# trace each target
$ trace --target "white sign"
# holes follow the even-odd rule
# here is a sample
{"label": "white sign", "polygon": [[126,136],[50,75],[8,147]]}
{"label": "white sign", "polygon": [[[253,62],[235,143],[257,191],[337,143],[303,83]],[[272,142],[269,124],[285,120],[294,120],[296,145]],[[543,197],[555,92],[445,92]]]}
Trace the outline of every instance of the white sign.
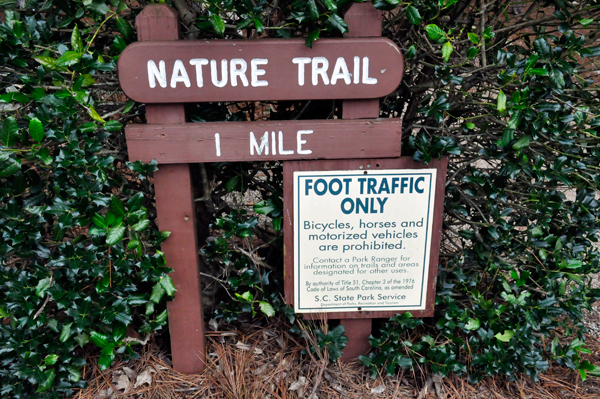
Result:
{"label": "white sign", "polygon": [[401,169],[394,170],[294,172],[294,237],[295,243],[294,266],[294,310],[299,313],[343,312],[348,311],[425,310],[434,206],[436,169]]}

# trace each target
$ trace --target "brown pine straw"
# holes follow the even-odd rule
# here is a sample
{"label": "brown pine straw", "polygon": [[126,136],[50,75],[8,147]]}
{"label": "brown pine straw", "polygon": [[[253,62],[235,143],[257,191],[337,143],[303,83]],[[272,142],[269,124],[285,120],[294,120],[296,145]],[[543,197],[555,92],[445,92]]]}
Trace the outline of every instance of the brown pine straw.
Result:
{"label": "brown pine straw", "polygon": [[[229,332],[210,334],[208,341],[207,370],[200,375],[184,375],[173,370],[167,357],[153,346],[143,352],[140,359],[126,363],[119,361],[106,371],[99,371],[95,358],[90,359],[91,366],[85,368],[89,387],[74,394],[75,399],[141,398],[146,399],[196,398],[209,399],[276,399],[299,398],[312,399],[345,398],[421,398],[469,399],[490,398],[498,399],[531,398],[539,399],[572,398],[583,399],[600,398],[600,379],[591,376],[583,383],[577,373],[554,364],[548,373],[540,375],[538,384],[524,375],[514,382],[498,377],[485,379],[477,384],[470,384],[465,377],[451,376],[440,380],[423,369],[415,372],[405,371],[393,376],[379,376],[373,380],[369,371],[358,362],[328,362],[328,353],[301,354],[305,344],[298,336],[287,333],[274,325],[254,330],[246,335],[239,332],[235,337]],[[594,364],[600,364],[600,345],[591,336],[587,345],[593,352],[587,360]],[[115,384],[120,375],[125,373],[124,366],[134,371],[127,389],[117,390]],[[133,388],[136,378],[145,371],[151,371],[152,382]]]}

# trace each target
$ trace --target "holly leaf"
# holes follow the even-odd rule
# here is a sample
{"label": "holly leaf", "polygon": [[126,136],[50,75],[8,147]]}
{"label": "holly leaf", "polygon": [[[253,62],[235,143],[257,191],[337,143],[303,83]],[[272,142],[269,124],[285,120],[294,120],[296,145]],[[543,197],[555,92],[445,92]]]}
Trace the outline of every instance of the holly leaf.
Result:
{"label": "holly leaf", "polygon": [[311,20],[315,21],[319,19],[319,12],[315,0],[307,0],[307,5],[309,13]]}
{"label": "holly leaf", "polygon": [[29,127],[29,133],[33,140],[39,143],[43,140],[44,136],[45,135],[43,126],[41,122],[38,118],[35,117],[30,120]]}
{"label": "holly leaf", "polygon": [[436,42],[446,38],[446,35],[444,31],[439,27],[435,24],[430,24],[425,27],[426,32],[427,32],[430,39]]}
{"label": "holly leaf", "polygon": [[71,36],[71,44],[72,48],[75,52],[82,53],[83,53],[84,48],[79,29],[77,25],[75,25]]}
{"label": "holly leaf", "polygon": [[505,94],[501,89],[500,91],[497,98],[497,110],[500,112],[504,112],[506,109],[506,104],[507,98]]}
{"label": "holly leaf", "polygon": [[118,17],[116,18],[117,28],[118,30],[124,38],[129,39],[133,36],[133,32],[132,28],[128,21],[122,18]]}
{"label": "holly leaf", "polygon": [[107,234],[106,244],[110,246],[114,245],[120,241],[123,237],[126,229],[124,225],[123,224],[119,224],[110,228]]}
{"label": "holly leaf", "polygon": [[477,330],[480,328],[481,324],[480,320],[478,318],[472,319],[474,318],[470,318],[465,326],[466,331],[467,330]]}
{"label": "holly leaf", "polygon": [[408,20],[411,24],[416,25],[420,24],[422,18],[421,17],[419,12],[417,8],[411,5],[410,4],[407,8],[406,12]]}
{"label": "holly leaf", "polygon": [[7,148],[15,144],[18,136],[18,126],[16,120],[13,116],[9,116],[4,122],[2,128],[0,132],[0,140]]}
{"label": "holly leaf", "polygon": [[271,317],[275,315],[275,311],[271,304],[269,302],[265,301],[260,301],[259,304],[259,306],[262,312],[269,317]]}
{"label": "holly leaf", "polygon": [[213,14],[209,17],[209,21],[214,30],[218,35],[223,36],[225,28],[225,24],[223,19],[217,14]]}
{"label": "holly leaf", "polygon": [[513,144],[513,149],[518,150],[519,150],[528,146],[529,146],[530,142],[530,137],[528,136],[524,136],[520,138]]}
{"label": "holly leaf", "polygon": [[454,50],[452,45],[450,42],[446,42],[442,47],[442,54],[444,62],[448,62],[450,57]]}
{"label": "holly leaf", "polygon": [[512,330],[505,330],[503,334],[497,333],[497,334],[493,336],[499,340],[499,341],[504,342],[509,342],[515,334],[516,333]]}
{"label": "holly leaf", "polygon": [[177,291],[170,276],[166,275],[163,275],[159,281],[161,287],[163,288],[167,295],[172,297],[175,293]]}
{"label": "holly leaf", "polygon": [[313,48],[313,43],[319,39],[320,31],[318,30],[312,30],[307,37],[306,42],[306,46],[310,47],[308,48]]}

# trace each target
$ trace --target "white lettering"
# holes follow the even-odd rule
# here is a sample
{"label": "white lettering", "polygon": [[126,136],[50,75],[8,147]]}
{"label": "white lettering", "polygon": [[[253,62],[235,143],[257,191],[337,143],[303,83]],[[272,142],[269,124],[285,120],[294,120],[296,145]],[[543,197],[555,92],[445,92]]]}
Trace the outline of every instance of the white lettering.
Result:
{"label": "white lettering", "polygon": [[277,154],[276,149],[276,132],[274,131],[273,130],[271,135],[272,139],[272,155],[276,155]]}
{"label": "white lettering", "polygon": [[354,58],[354,64],[353,83],[355,84],[359,84],[360,82],[360,57],[356,56]]}
{"label": "white lettering", "polygon": [[314,130],[299,130],[297,133],[297,153],[300,154],[311,154],[313,150],[307,149],[302,149],[302,144],[306,144],[306,140],[303,140],[302,137],[303,134],[312,134]]}
{"label": "white lettering", "polygon": [[215,133],[215,140],[216,152],[216,156],[219,157],[221,156],[220,139],[220,135],[219,133]]}
{"label": "white lettering", "polygon": [[218,80],[217,61],[215,60],[211,60],[211,80],[214,86],[219,87],[223,87],[227,84],[228,78],[227,64],[227,60],[223,59],[221,62],[221,68],[222,72],[221,77],[222,77],[220,81]]}
{"label": "white lettering", "polygon": [[258,80],[258,76],[262,76],[266,73],[264,69],[259,69],[258,66],[261,65],[268,65],[268,59],[251,59],[251,85],[254,87],[261,87],[268,86],[268,81],[264,80]]}
{"label": "white lettering", "polygon": [[279,131],[279,154],[282,155],[289,155],[294,154],[294,151],[292,150],[284,150],[283,147],[283,132],[281,131]]}
{"label": "white lettering", "polygon": [[149,85],[152,89],[156,87],[156,81],[158,78],[159,85],[164,88],[167,86],[167,82],[166,73],[165,63],[163,60],[159,61],[159,66],[158,68],[153,60],[149,60],[147,64],[148,76],[149,81]]}
{"label": "white lettering", "polygon": [[265,151],[265,155],[269,155],[269,135],[267,130],[264,135],[261,138],[261,143],[259,148],[259,146],[253,132],[250,132],[250,154],[254,156],[254,150],[255,148],[258,155],[262,155],[263,150]]}
{"label": "white lettering", "polygon": [[367,57],[363,57],[363,66],[362,83],[365,84],[377,84],[377,80],[378,79],[369,77],[369,58]]}
{"label": "white lettering", "polygon": [[299,86],[303,86],[305,81],[305,70],[304,65],[309,63],[311,62],[311,58],[307,57],[297,57],[292,60],[293,64],[298,64],[298,84]]}
{"label": "white lettering", "polygon": [[208,65],[209,63],[208,59],[199,58],[195,58],[190,60],[190,64],[194,66],[195,66],[196,75],[197,87],[203,87],[203,81],[202,66],[204,65]]}
{"label": "white lettering", "polygon": [[173,71],[171,79],[170,84],[171,88],[176,88],[178,82],[184,83],[186,87],[190,87],[191,85],[187,72],[183,63],[181,60],[175,60]]}
{"label": "white lettering", "polygon": [[350,74],[346,63],[343,57],[339,57],[336,62],[331,79],[331,85],[335,85],[338,79],[343,79],[346,84],[350,84],[351,82]]}
{"label": "white lettering", "polygon": [[[328,68],[329,64],[328,60],[324,57],[314,57],[312,61],[312,83],[315,87],[318,83],[318,76],[321,76],[325,85],[329,85],[329,79],[326,73]],[[321,64],[321,66],[318,65]]]}
{"label": "white lettering", "polygon": [[[231,70],[230,74],[231,80],[231,86],[237,86],[237,77],[239,77],[244,87],[249,85],[248,80],[245,74],[247,70],[247,64],[245,60],[241,59],[232,59],[230,62],[230,66]],[[239,66],[241,68],[236,68]]]}

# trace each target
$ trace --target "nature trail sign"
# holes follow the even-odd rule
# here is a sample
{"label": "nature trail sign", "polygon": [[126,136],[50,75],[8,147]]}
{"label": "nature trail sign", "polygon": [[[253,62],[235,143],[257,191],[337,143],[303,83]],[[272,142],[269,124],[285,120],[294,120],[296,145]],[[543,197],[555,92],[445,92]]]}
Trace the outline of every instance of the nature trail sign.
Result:
{"label": "nature trail sign", "polygon": [[[149,5],[136,18],[139,40],[123,52],[118,63],[120,84],[127,96],[146,105],[147,124],[126,126],[126,136],[130,160],[156,161],[161,165],[154,178],[158,226],[172,234],[162,245],[177,293],[168,307],[174,369],[184,373],[201,372],[206,364],[195,206],[190,163],[208,162],[283,160],[284,188],[285,300],[308,318],[322,317],[340,318],[349,339],[343,358],[353,358],[368,351],[372,317],[389,317],[400,311],[411,310],[416,317],[432,315],[442,219],[446,160],[433,160],[428,166],[401,156],[401,120],[379,118],[379,98],[395,91],[404,73],[402,52],[390,41],[381,37],[381,14],[369,3],[354,3],[345,15],[351,38],[318,40],[310,50],[302,40],[212,41],[180,41],[178,13],[165,4]],[[328,120],[186,123],[183,102],[221,101],[306,100],[311,99],[343,99],[343,119]]]}
{"label": "nature trail sign", "polygon": [[378,98],[389,94],[397,88],[403,75],[403,58],[399,48],[390,40],[382,38],[352,38],[348,39],[322,39],[316,42],[312,48],[306,47],[304,39],[275,39],[239,41],[234,40],[161,42],[137,42],[127,47],[119,58],[119,77],[123,91],[134,100],[147,103],[167,103],[223,101],[350,99]]}

